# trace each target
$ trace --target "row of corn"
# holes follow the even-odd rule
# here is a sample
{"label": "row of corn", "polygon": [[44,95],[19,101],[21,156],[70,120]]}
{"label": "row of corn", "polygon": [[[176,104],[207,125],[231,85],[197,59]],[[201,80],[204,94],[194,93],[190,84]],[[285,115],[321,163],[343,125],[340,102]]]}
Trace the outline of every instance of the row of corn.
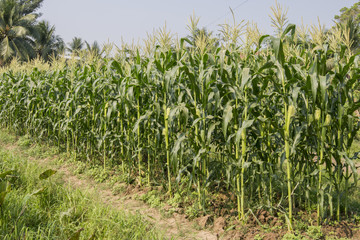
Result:
{"label": "row of corn", "polygon": [[170,197],[179,189],[187,188],[196,194],[198,207],[205,210],[215,190],[235,195],[237,210],[240,219],[245,217],[248,209],[259,207],[285,212],[291,230],[293,218],[293,208],[316,210],[319,223],[325,218],[339,219],[350,211],[348,200],[356,185],[356,153],[349,151],[359,127],[359,119],[356,114],[360,104],[356,97],[360,75],[358,57],[350,54],[340,44],[339,51],[332,50],[326,43],[319,45],[296,42],[292,33],[294,26],[289,26],[282,36],[274,37],[265,36],[261,38],[258,47],[245,50],[236,46],[200,47],[188,39],[182,39],[173,47],[155,47],[147,55],[140,50],[130,51],[120,57],[75,63],[45,71],[34,68],[29,71],[8,70],[0,76],[0,124],[21,134],[28,134],[36,139],[50,141],[89,164],[101,164],[105,170],[117,167],[130,176],[135,176],[140,185],[165,183]]}

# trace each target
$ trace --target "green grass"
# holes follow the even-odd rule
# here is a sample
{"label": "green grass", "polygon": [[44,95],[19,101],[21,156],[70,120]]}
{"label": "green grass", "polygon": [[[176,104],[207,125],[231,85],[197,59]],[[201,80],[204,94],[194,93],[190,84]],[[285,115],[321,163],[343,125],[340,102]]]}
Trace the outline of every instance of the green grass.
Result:
{"label": "green grass", "polygon": [[[58,174],[53,175],[48,179],[40,180],[39,176],[43,170],[35,164],[15,156],[5,150],[0,150],[0,173],[10,170],[14,170],[14,172],[3,180],[11,183],[11,190],[6,196],[4,204],[1,209],[0,218],[0,239],[70,239],[77,231],[81,231],[79,239],[112,239],[162,239],[162,236],[155,230],[153,226],[143,220],[140,215],[131,215],[104,205],[96,196],[66,187]],[[5,142],[10,143],[16,140],[11,136],[0,133],[0,137],[3,143]],[[41,189],[43,189],[37,194],[32,194]]]}
{"label": "green grass", "polygon": [[7,130],[1,129],[0,134],[1,143],[4,145],[8,144],[13,143],[17,140],[16,139],[15,135],[11,134],[9,134],[9,132]]}

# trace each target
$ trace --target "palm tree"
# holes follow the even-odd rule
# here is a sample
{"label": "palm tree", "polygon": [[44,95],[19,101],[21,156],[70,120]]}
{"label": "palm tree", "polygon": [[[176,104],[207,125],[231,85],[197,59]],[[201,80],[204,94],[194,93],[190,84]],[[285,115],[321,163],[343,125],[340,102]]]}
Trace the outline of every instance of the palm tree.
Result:
{"label": "palm tree", "polygon": [[84,43],[81,38],[77,37],[74,37],[70,43],[68,43],[69,47],[66,49],[69,51],[73,54],[78,55],[80,51],[80,49],[81,51],[84,45]]}
{"label": "palm tree", "polygon": [[37,56],[41,57],[46,61],[48,61],[50,56],[53,55],[55,56],[60,53],[64,50],[64,43],[61,37],[57,35],[55,35],[55,26],[50,26],[49,22],[45,21],[40,21],[36,26],[36,31],[34,35],[35,43],[34,47],[36,52]]}
{"label": "palm tree", "polygon": [[31,36],[35,31],[35,24],[36,20],[39,16],[39,14],[33,12],[40,7],[43,0],[28,1],[22,0],[0,0],[0,66],[11,59],[13,57],[19,57],[24,60],[31,58],[35,55],[32,47],[34,42]]}
{"label": "palm tree", "polygon": [[95,56],[101,56],[103,54],[104,50],[105,49],[101,49],[101,48],[97,41],[95,41],[91,44],[90,44],[86,41],[85,40],[86,46],[88,51]]}

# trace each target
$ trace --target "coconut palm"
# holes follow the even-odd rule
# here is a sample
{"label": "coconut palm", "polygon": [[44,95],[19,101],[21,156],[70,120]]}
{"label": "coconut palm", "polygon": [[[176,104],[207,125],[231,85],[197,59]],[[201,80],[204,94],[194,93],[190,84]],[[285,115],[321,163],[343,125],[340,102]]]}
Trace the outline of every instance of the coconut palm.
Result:
{"label": "coconut palm", "polygon": [[0,65],[8,61],[15,56],[24,59],[28,59],[34,56],[33,43],[31,36],[35,30],[35,24],[36,20],[40,15],[34,12],[40,5],[42,1],[36,0],[38,1],[10,0],[1,0],[0,3]]}
{"label": "coconut palm", "polygon": [[37,55],[47,61],[51,55],[56,55],[62,52],[64,48],[64,43],[61,37],[55,34],[55,26],[50,26],[49,22],[45,21],[40,21],[36,26],[36,31],[34,35],[35,43],[34,48]]}
{"label": "coconut palm", "polygon": [[23,6],[23,13],[24,15],[32,13],[37,15],[38,16],[42,15],[34,12],[39,9],[41,6],[44,0],[17,0],[20,6]]}
{"label": "coconut palm", "polygon": [[81,49],[82,51],[82,49],[84,45],[84,43],[81,38],[77,37],[74,37],[70,43],[68,43],[69,47],[66,49],[69,51],[73,54],[77,55],[78,54]]}
{"label": "coconut palm", "polygon": [[103,51],[97,41],[95,41],[91,44],[90,44],[86,41],[85,40],[86,47],[88,51],[92,54],[96,56],[101,56],[101,55],[104,51],[104,49]]}

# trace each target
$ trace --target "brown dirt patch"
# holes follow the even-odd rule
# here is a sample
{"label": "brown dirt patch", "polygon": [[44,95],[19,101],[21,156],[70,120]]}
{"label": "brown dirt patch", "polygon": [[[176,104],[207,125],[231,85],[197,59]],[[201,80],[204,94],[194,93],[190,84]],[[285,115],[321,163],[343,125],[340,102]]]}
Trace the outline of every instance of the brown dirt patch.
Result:
{"label": "brown dirt patch", "polygon": [[349,224],[345,222],[340,222],[340,223],[333,226],[328,225],[326,226],[322,226],[322,232],[327,236],[331,236],[339,238],[345,238],[356,239],[360,239],[354,236],[360,236],[360,232],[358,231],[354,231],[355,227],[357,227],[352,224]]}
{"label": "brown dirt patch", "polygon": [[217,233],[223,233],[226,226],[226,221],[224,217],[219,217],[214,220],[214,222],[213,231]]}

